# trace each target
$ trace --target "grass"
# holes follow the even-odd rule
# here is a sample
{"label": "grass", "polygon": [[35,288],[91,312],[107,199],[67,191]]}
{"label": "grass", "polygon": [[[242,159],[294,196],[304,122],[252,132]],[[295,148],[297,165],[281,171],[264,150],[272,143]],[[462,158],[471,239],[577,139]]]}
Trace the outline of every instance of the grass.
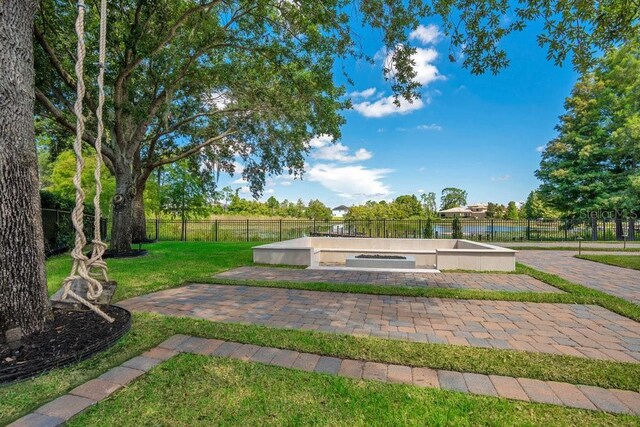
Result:
{"label": "grass", "polygon": [[99,404],[69,422],[69,426],[136,425],[208,426],[213,425],[333,425],[337,426],[368,425],[509,425],[517,424],[562,425],[635,425],[637,418],[563,408],[555,406],[520,402],[516,403],[502,399],[472,396],[446,391],[439,391],[398,384],[385,384],[293,370],[249,362],[195,355],[180,355],[155,368],[143,378],[113,398]]}
{"label": "grass", "polygon": [[0,388],[0,425],[4,425],[90,379],[155,346],[170,336],[177,333],[300,351],[338,357],[459,371],[532,378],[640,391],[640,364],[605,361],[549,354],[411,342],[326,333],[314,331],[278,329],[261,326],[213,322],[197,319],[172,317],[149,313],[135,313],[132,331],[114,347],[88,360],[62,369],[58,369],[31,380]]}
{"label": "grass", "polygon": [[[578,251],[578,246],[510,246],[504,243],[504,246],[510,249],[521,251],[528,250],[545,250],[568,251]],[[583,244],[582,249],[583,251],[604,252],[640,252],[640,248],[624,248],[622,247],[618,248],[612,247],[584,246]]]}
{"label": "grass", "polygon": [[[252,253],[251,248],[256,244],[249,242],[218,243],[184,242],[163,242],[144,246],[150,253],[143,257],[124,259],[107,259],[111,279],[117,281],[120,285],[116,290],[115,301],[126,299],[131,297],[182,285],[185,281],[199,281],[204,280],[221,271],[252,263]],[[71,260],[69,255],[60,255],[48,260],[46,266],[50,295],[61,286],[63,280],[69,273],[71,266]]]}
{"label": "grass", "polygon": [[578,258],[611,265],[626,268],[637,270],[640,270],[640,256],[636,255],[580,255],[575,257]]}

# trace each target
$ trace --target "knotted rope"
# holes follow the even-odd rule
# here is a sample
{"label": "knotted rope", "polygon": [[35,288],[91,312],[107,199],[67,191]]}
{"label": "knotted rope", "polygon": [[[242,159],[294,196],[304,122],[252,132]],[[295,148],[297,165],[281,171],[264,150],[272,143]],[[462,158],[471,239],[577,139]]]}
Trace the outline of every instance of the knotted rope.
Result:
{"label": "knotted rope", "polygon": [[[75,30],[78,38],[77,47],[77,60],[75,66],[75,70],[77,81],[77,96],[74,106],[74,110],[76,117],[76,134],[73,147],[76,158],[76,167],[73,183],[76,191],[75,206],[72,213],[72,221],[75,232],[75,245],[71,253],[73,264],[70,274],[63,282],[64,289],[63,300],[69,295],[110,322],[115,321],[91,302],[99,298],[103,291],[102,283],[90,275],[91,268],[99,268],[107,280],[106,265],[101,258],[106,246],[100,239],[100,214],[99,199],[101,190],[100,177],[100,171],[102,163],[101,148],[101,140],[103,131],[102,110],[104,99],[104,89],[103,84],[106,37],[106,0],[102,0],[100,22],[100,70],[98,81],[100,96],[97,113],[98,117],[98,136],[96,140],[97,160],[94,175],[96,182],[96,196],[93,201],[96,208],[94,234],[94,247],[91,259],[87,258],[82,251],[87,242],[83,227],[85,194],[81,184],[82,173],[85,164],[82,152],[82,139],[85,129],[85,122],[83,114],[83,99],[85,95],[84,70],[84,62],[86,54],[84,35],[85,4],[80,0],[78,4],[78,13],[75,25]],[[79,279],[86,281],[88,288],[86,298],[79,295],[70,289],[73,281]]]}
{"label": "knotted rope", "polygon": [[107,0],[101,0],[100,17],[99,52],[99,71],[97,82],[99,95],[96,113],[97,121],[97,128],[95,144],[96,154],[96,164],[94,174],[96,189],[96,193],[94,199],[94,208],[95,212],[94,221],[94,233],[92,257],[89,261],[89,270],[96,268],[100,270],[105,281],[108,281],[107,268],[106,263],[102,260],[102,256],[107,248],[107,246],[101,239],[101,217],[100,198],[102,190],[101,177],[101,170],[103,162],[101,147],[104,130],[103,113],[103,107],[105,99],[104,84],[104,78],[106,59],[106,30]]}

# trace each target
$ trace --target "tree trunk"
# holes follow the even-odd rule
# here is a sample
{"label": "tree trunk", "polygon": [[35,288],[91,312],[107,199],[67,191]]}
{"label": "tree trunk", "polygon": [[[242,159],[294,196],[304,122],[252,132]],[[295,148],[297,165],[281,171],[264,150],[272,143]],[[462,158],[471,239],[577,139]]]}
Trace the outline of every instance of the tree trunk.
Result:
{"label": "tree trunk", "polygon": [[113,199],[112,217],[113,215],[110,250],[115,253],[123,253],[131,251],[132,235],[133,200],[135,196],[135,189],[133,176],[131,168],[131,162],[122,156],[118,156],[115,166],[116,193]]}
{"label": "tree trunk", "polygon": [[141,243],[147,241],[146,224],[146,218],[144,202],[144,191],[145,185],[143,183],[136,186],[136,193],[133,202],[133,213],[132,236],[132,241],[135,243]]}
{"label": "tree trunk", "polygon": [[0,338],[9,329],[20,327],[25,335],[41,330],[50,314],[44,263],[44,242],[39,195],[38,166],[35,143],[34,116],[34,68],[32,43],[33,21],[36,5],[35,1],[19,0],[1,0],[0,5]]}

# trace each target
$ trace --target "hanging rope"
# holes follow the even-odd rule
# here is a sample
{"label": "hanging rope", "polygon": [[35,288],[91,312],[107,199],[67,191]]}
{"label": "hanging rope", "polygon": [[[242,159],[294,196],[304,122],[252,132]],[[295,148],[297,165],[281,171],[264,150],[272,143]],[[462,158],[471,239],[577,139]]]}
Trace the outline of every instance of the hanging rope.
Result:
{"label": "hanging rope", "polygon": [[106,32],[107,0],[101,0],[100,17],[99,52],[99,71],[97,82],[99,95],[96,113],[97,121],[97,128],[95,144],[96,154],[96,164],[94,174],[96,189],[96,193],[94,199],[94,208],[95,212],[94,221],[94,233],[92,257],[89,261],[89,272],[93,269],[99,269],[105,281],[108,281],[107,264],[101,259],[108,246],[101,239],[101,215],[100,198],[102,190],[101,177],[101,170],[103,162],[101,147],[104,130],[103,113],[103,107],[105,99],[104,86],[104,78],[106,59]]}
{"label": "hanging rope", "polygon": [[[85,128],[83,112],[83,99],[85,95],[84,72],[84,62],[86,54],[84,35],[84,22],[86,7],[81,0],[78,3],[78,13],[75,25],[75,30],[78,38],[77,47],[77,59],[75,67],[77,82],[77,96],[74,106],[74,110],[76,117],[76,135],[73,146],[76,157],[76,168],[73,182],[76,192],[75,206],[72,213],[72,221],[75,231],[75,245],[71,253],[73,264],[70,274],[63,282],[64,289],[63,300],[69,296],[75,299],[110,322],[115,320],[89,301],[96,301],[102,293],[103,289],[100,281],[92,277],[89,273],[91,266],[101,269],[106,279],[106,266],[101,258],[105,246],[100,239],[99,222],[100,208],[99,210],[100,170],[102,161],[100,148],[103,126],[101,115],[104,98],[103,82],[104,56],[104,42],[106,31],[106,0],[104,0],[101,8],[100,27],[100,60],[101,64],[98,84],[101,95],[98,114],[98,130],[101,136],[96,142],[96,147],[98,152],[95,173],[97,193],[94,203],[98,206],[96,212],[97,238],[93,240],[98,242],[98,249],[94,248],[91,261],[83,253],[83,249],[86,244],[86,238],[83,228],[85,194],[81,184],[82,172],[85,164],[82,152],[82,139]],[[87,282],[87,294],[85,298],[72,291],[71,286],[74,281],[79,279]]]}

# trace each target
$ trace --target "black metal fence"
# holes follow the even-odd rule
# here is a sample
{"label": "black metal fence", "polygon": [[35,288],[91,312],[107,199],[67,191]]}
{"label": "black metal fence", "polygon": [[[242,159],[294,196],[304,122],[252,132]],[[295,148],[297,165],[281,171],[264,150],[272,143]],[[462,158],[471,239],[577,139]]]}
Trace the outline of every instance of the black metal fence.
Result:
{"label": "black metal fence", "polygon": [[[343,220],[335,219],[326,221],[298,219],[192,220],[149,219],[146,224],[148,238],[163,241],[277,241],[309,236],[339,236],[393,238],[434,238],[445,239],[453,237],[453,219],[361,220]],[[640,223],[632,220],[513,220],[491,219],[460,219],[462,238],[479,241],[568,241],[577,239],[609,241],[614,240],[640,240]]]}
{"label": "black metal fence", "polygon": [[[71,212],[54,209],[42,209],[41,211],[45,243],[45,251],[47,255],[50,255],[64,251],[70,247],[73,243],[75,234],[71,218]],[[93,233],[94,215],[84,215],[84,229],[89,241]],[[105,240],[107,237],[107,220],[101,217],[101,232]]]}

